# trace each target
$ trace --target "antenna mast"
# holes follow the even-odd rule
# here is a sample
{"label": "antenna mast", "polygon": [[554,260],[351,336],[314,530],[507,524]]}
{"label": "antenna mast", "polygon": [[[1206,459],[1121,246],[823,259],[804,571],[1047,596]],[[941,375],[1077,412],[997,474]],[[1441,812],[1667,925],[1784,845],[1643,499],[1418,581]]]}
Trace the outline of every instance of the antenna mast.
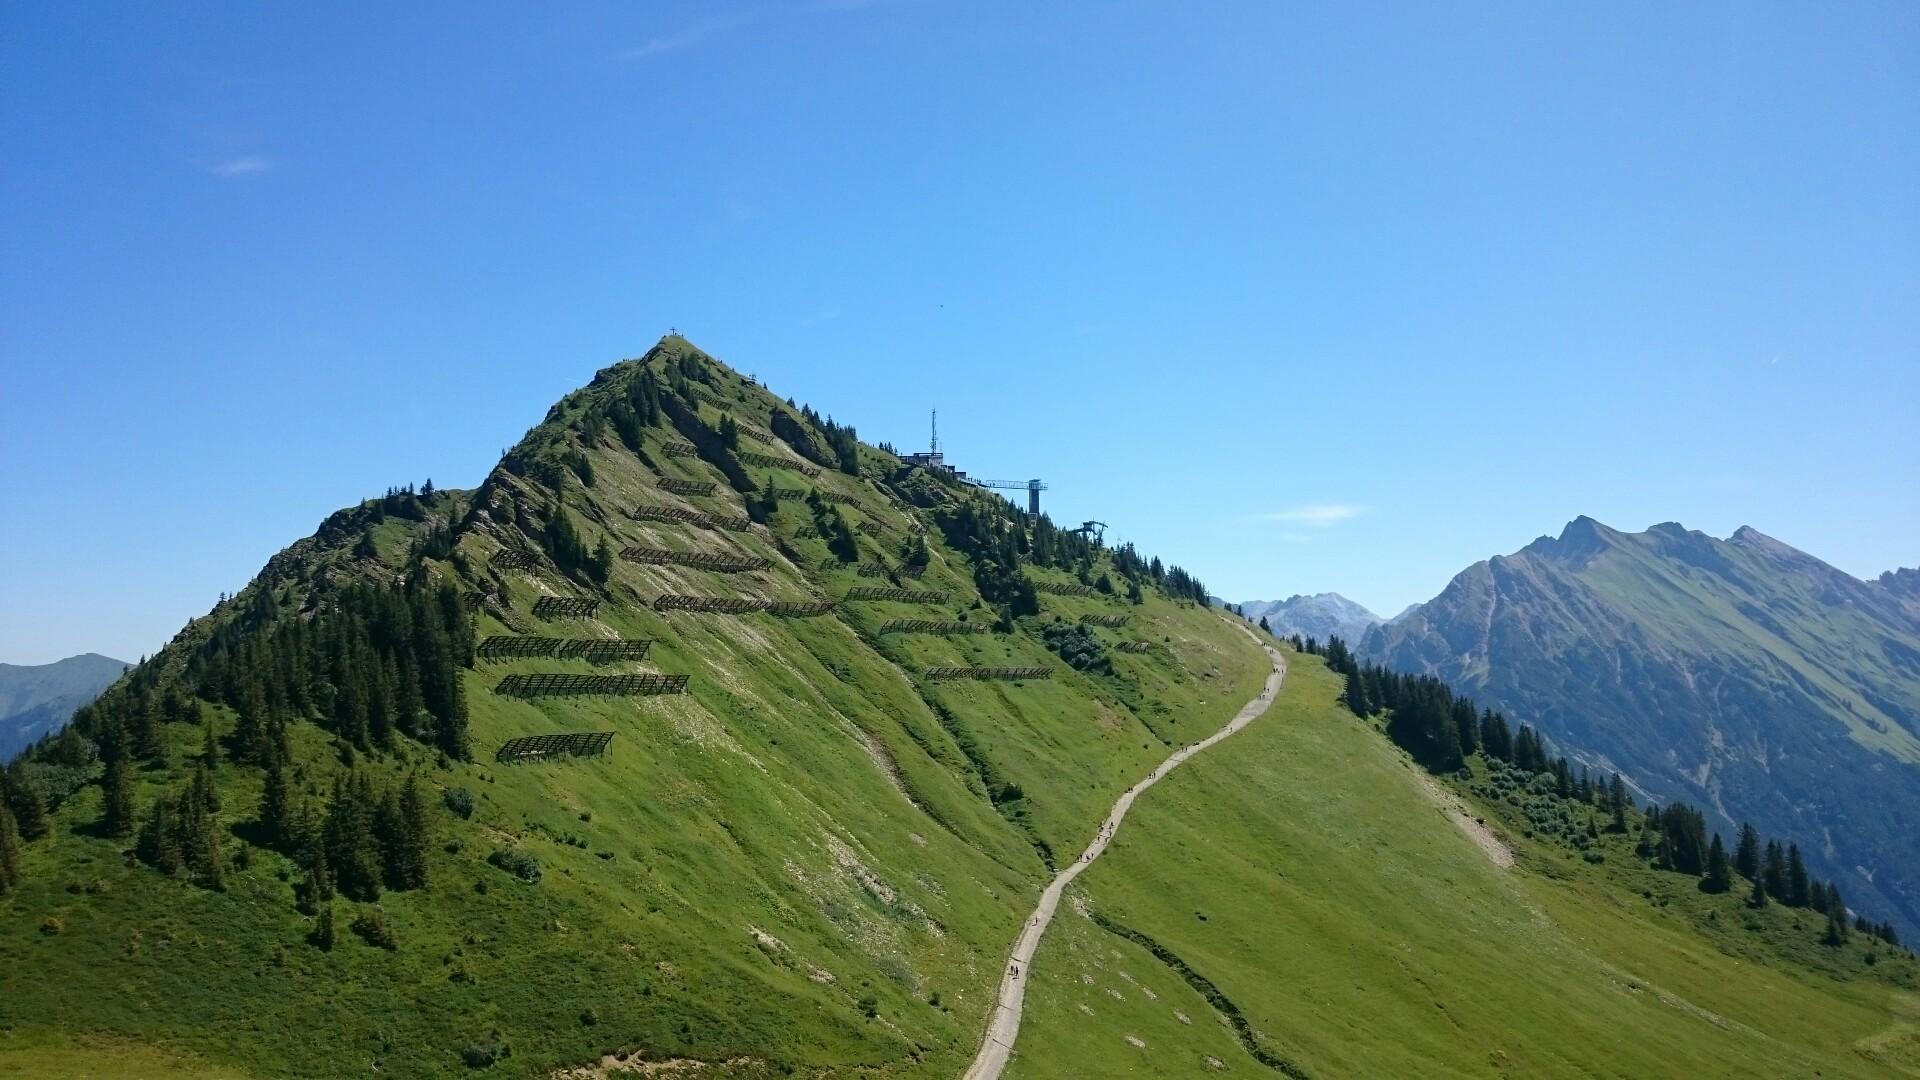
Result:
{"label": "antenna mast", "polygon": [[930,453],[938,454],[939,450],[937,422],[937,409],[932,411],[931,416],[931,434]]}

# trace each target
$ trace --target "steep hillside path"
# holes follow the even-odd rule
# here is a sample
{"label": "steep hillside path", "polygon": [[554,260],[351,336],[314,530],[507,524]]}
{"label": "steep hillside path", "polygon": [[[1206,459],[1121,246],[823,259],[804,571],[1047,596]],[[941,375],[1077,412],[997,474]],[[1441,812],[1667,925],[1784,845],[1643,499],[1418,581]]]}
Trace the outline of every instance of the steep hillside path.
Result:
{"label": "steep hillside path", "polygon": [[1180,748],[1143,779],[1120,796],[1089,846],[1073,864],[1058,874],[1046,888],[1015,944],[1003,974],[998,996],[981,1048],[964,1075],[964,1080],[998,1080],[1011,1055],[1021,1021],[1030,964],[1066,887],[1103,853],[1138,796],[1192,756],[1233,735],[1263,714],[1274,700],[1287,670],[1283,655],[1244,626],[1239,627],[1261,645],[1274,663],[1259,695],[1245,704],[1227,725],[1204,740]]}

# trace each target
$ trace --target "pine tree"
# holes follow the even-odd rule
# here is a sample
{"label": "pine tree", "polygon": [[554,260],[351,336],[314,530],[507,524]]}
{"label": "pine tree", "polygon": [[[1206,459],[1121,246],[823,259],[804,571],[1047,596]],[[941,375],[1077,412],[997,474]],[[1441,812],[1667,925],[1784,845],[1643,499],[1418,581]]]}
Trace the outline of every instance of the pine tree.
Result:
{"label": "pine tree", "polygon": [[16,758],[0,779],[0,793],[4,793],[4,802],[15,818],[18,833],[24,842],[31,842],[47,835],[51,827],[49,814],[40,784],[29,774],[24,758]]}
{"label": "pine tree", "polygon": [[1705,874],[1700,887],[1704,891],[1711,893],[1723,893],[1728,891],[1732,884],[1732,875],[1730,863],[1718,832],[1713,835],[1708,854]]}
{"label": "pine tree", "polygon": [[1760,873],[1765,880],[1769,896],[1775,899],[1787,900],[1788,885],[1785,853],[1777,841],[1769,840],[1766,847],[1766,853]]}
{"label": "pine tree", "polygon": [[334,906],[330,899],[319,909],[314,928],[309,935],[309,942],[323,951],[331,951],[335,945],[336,937]]}
{"label": "pine tree", "polygon": [[267,846],[289,853],[294,849],[295,832],[292,796],[280,758],[276,755],[268,763],[257,820],[259,830]]}
{"label": "pine tree", "polygon": [[323,849],[317,853],[305,879],[296,890],[296,899],[299,910],[308,914],[317,914],[331,905],[336,893],[334,880]]}
{"label": "pine tree", "polygon": [[1753,882],[1753,886],[1748,899],[1748,905],[1756,909],[1763,909],[1768,906],[1768,897],[1763,877],[1756,877]]}
{"label": "pine tree", "polygon": [[1734,869],[1742,876],[1751,880],[1759,877],[1760,867],[1760,846],[1759,835],[1752,825],[1742,823],[1733,861]]}
{"label": "pine tree", "polygon": [[204,723],[204,735],[201,753],[201,761],[209,769],[217,768],[220,763],[220,752],[218,740],[217,725],[215,718],[208,716]]}
{"label": "pine tree", "polygon": [[350,776],[337,777],[327,811],[323,841],[327,859],[335,875],[340,892],[352,899],[369,902],[378,899],[381,890],[382,868],[379,846],[373,831],[374,802],[370,781],[363,775],[356,773]]}
{"label": "pine tree", "polygon": [[1829,911],[1826,929],[1822,939],[1823,944],[1836,948],[1842,946],[1847,942],[1849,934],[1845,917]]}
{"label": "pine tree", "polygon": [[448,689],[448,714],[437,718],[437,741],[440,748],[449,758],[458,761],[471,760],[471,749],[468,726],[469,718],[463,684],[457,672],[452,672]]}
{"label": "pine tree", "polygon": [[186,866],[186,858],[179,842],[179,827],[175,817],[175,807],[171,798],[163,794],[149,806],[147,818],[141,828],[136,844],[136,855],[142,861],[166,874],[177,874]]}
{"label": "pine tree", "polygon": [[1794,907],[1807,907],[1811,901],[1809,876],[1797,844],[1790,844],[1788,849],[1786,878],[1787,888],[1785,902]]}
{"label": "pine tree", "polygon": [[1357,675],[1348,677],[1345,695],[1346,703],[1355,715],[1364,718],[1370,716],[1374,710],[1365,693],[1365,681]]}
{"label": "pine tree", "polygon": [[21,879],[21,866],[22,844],[15,817],[4,801],[0,801],[0,897],[12,892]]}
{"label": "pine tree", "polygon": [[122,756],[114,758],[107,766],[102,780],[103,794],[102,830],[108,837],[121,838],[128,836],[134,829],[135,808],[132,780],[126,759]]}
{"label": "pine tree", "polygon": [[425,889],[428,883],[428,850],[431,843],[431,826],[426,802],[416,778],[410,773],[401,790],[400,811],[407,843],[401,857],[401,866],[404,871],[405,889]]}

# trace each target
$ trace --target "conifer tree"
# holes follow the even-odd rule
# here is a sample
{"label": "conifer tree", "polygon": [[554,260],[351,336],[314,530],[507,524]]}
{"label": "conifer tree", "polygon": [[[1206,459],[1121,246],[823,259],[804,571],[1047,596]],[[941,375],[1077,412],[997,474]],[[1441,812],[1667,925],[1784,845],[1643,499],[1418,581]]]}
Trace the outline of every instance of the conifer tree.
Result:
{"label": "conifer tree", "polygon": [[136,842],[136,855],[142,861],[168,875],[179,873],[186,865],[185,855],[179,843],[179,830],[174,813],[175,808],[171,799],[163,794],[149,806],[147,816]]}
{"label": "conifer tree", "polygon": [[1848,941],[1849,933],[1845,917],[1829,911],[1827,918],[1827,926],[1822,938],[1823,944],[1836,948],[1842,946]]}
{"label": "conifer tree", "polygon": [[1748,901],[1748,905],[1756,909],[1763,909],[1768,906],[1768,897],[1763,877],[1755,877]]}
{"label": "conifer tree", "polygon": [[0,800],[11,810],[19,835],[24,842],[30,842],[47,835],[51,827],[44,794],[39,783],[30,775],[24,758],[16,758],[0,778],[0,793],[6,797]]}
{"label": "conifer tree", "polygon": [[108,837],[121,838],[128,836],[134,829],[135,806],[131,774],[124,756],[117,756],[107,765],[102,781],[103,793],[102,830]]}
{"label": "conifer tree", "polygon": [[220,763],[220,753],[218,741],[217,724],[215,718],[208,716],[204,723],[204,735],[200,761],[209,769],[217,768]]}
{"label": "conifer tree", "polygon": [[1357,675],[1348,677],[1345,700],[1352,712],[1357,716],[1364,718],[1372,715],[1373,709],[1366,696],[1364,680]]}
{"label": "conifer tree", "polygon": [[291,854],[295,845],[294,809],[291,794],[280,758],[276,755],[268,762],[259,811],[256,818],[260,832],[268,846]]}
{"label": "conifer tree", "polygon": [[369,902],[378,899],[381,889],[382,871],[381,854],[373,829],[374,801],[370,782],[364,775],[357,773],[336,778],[325,821],[323,844],[340,892],[352,899]]}
{"label": "conifer tree", "polygon": [[1787,889],[1785,902],[1794,907],[1807,907],[1811,901],[1809,876],[1797,844],[1790,844],[1788,849],[1786,879]]}
{"label": "conifer tree", "polygon": [[331,907],[332,901],[336,893],[334,880],[323,849],[317,852],[304,880],[296,890],[297,906],[303,913],[314,914]]}
{"label": "conifer tree", "polygon": [[1752,825],[1742,823],[1733,861],[1734,868],[1740,875],[1751,880],[1759,877],[1761,856],[1759,835]]}
{"label": "conifer tree", "polygon": [[1713,835],[1707,858],[1706,870],[1700,887],[1704,891],[1711,893],[1723,893],[1731,889],[1732,875],[1730,862],[1718,833]]}
{"label": "conifer tree", "polygon": [[1768,895],[1776,900],[1784,900],[1788,898],[1788,881],[1785,854],[1778,841],[1769,840],[1766,846],[1766,853],[1760,872],[1766,883]]}
{"label": "conifer tree", "polygon": [[336,940],[334,904],[329,900],[319,908],[314,928],[309,935],[309,942],[323,951],[332,951]]}
{"label": "conifer tree", "polygon": [[4,801],[0,799],[0,897],[12,892],[21,879],[22,842],[13,813]]}

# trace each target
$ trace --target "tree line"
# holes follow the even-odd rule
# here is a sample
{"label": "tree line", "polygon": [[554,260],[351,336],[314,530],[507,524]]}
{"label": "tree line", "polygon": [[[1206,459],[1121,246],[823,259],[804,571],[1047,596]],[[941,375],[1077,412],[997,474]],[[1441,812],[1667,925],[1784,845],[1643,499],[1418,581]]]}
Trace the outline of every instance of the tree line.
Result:
{"label": "tree line", "polygon": [[[1329,668],[1347,679],[1341,700],[1356,716],[1367,718],[1386,713],[1386,735],[1431,772],[1457,772],[1474,753],[1528,775],[1551,777],[1550,790],[1561,799],[1608,811],[1608,832],[1627,834],[1634,801],[1618,773],[1606,785],[1594,782],[1583,765],[1577,777],[1565,756],[1550,756],[1544,740],[1526,723],[1515,730],[1501,712],[1482,708],[1435,676],[1392,672],[1373,662],[1361,663],[1338,635],[1324,642],[1297,634],[1289,640],[1296,650],[1324,657]],[[1730,854],[1719,834],[1708,830],[1703,811],[1678,801],[1665,806],[1649,805],[1641,816],[1635,853],[1657,869],[1696,877],[1703,892],[1724,893],[1734,889],[1736,875],[1750,883],[1746,902],[1755,909],[1778,903],[1827,916],[1822,942],[1843,945],[1854,931],[1900,946],[1895,926],[1849,913],[1837,884],[1811,879],[1797,844],[1763,839],[1751,824],[1742,824],[1735,848]]]}

